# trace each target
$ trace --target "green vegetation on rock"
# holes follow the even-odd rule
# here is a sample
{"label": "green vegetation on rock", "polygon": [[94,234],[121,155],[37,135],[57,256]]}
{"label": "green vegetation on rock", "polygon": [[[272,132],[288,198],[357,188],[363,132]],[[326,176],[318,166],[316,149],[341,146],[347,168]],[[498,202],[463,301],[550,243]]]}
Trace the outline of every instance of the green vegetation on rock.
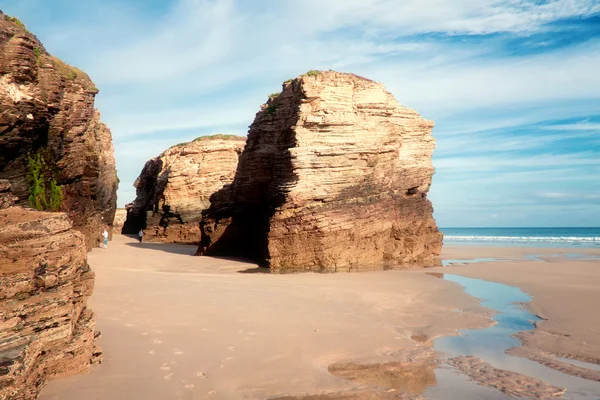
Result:
{"label": "green vegetation on rock", "polygon": [[32,155],[28,156],[29,171],[28,175],[29,191],[29,203],[32,208],[43,211],[58,211],[62,208],[63,198],[62,188],[57,183],[57,174],[55,165],[49,152],[42,149]]}
{"label": "green vegetation on rock", "polygon": [[214,134],[216,135],[201,136],[193,140],[195,142],[209,140],[226,140],[239,139],[243,139],[243,137],[235,135],[229,134]]}
{"label": "green vegetation on rock", "polygon": [[304,76],[315,77],[319,75],[320,73],[320,71],[316,70],[311,70],[307,72]]}
{"label": "green vegetation on rock", "polygon": [[63,78],[70,80],[74,80],[78,75],[79,70],[67,64],[61,60],[56,57],[52,57],[52,61],[54,66],[58,71]]}
{"label": "green vegetation on rock", "polygon": [[265,112],[269,115],[274,115],[277,109],[276,106],[272,105],[269,105],[265,110]]}
{"label": "green vegetation on rock", "polygon": [[39,48],[35,46],[34,51],[36,58],[36,63],[39,67],[41,64],[41,53]]}
{"label": "green vegetation on rock", "polygon": [[26,30],[26,26],[24,25],[22,21],[20,21],[17,17],[11,16],[7,16],[7,19],[15,24],[21,28],[25,30]]}
{"label": "green vegetation on rock", "polygon": [[277,93],[273,93],[269,95],[269,99],[273,99],[279,96],[280,94],[280,92],[275,92]]}

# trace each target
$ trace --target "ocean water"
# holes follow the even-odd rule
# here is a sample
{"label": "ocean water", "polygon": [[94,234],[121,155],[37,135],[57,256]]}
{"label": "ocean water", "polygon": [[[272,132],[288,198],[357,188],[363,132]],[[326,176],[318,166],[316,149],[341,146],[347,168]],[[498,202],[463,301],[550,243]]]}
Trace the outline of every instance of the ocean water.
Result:
{"label": "ocean water", "polygon": [[490,245],[513,246],[556,247],[592,248],[596,247],[600,247],[600,227],[596,228],[440,228],[444,235],[444,243],[449,244],[477,244]]}

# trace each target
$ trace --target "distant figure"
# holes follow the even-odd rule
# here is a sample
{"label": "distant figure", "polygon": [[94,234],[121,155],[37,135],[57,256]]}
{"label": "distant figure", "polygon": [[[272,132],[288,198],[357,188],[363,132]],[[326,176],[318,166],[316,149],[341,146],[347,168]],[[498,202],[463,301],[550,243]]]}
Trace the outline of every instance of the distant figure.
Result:
{"label": "distant figure", "polygon": [[105,228],[102,234],[102,235],[104,239],[103,243],[103,247],[106,249],[108,245],[108,241],[109,235],[106,229]]}
{"label": "distant figure", "polygon": [[140,245],[142,242],[143,236],[144,234],[143,229],[140,229],[139,233],[138,234],[138,238]]}

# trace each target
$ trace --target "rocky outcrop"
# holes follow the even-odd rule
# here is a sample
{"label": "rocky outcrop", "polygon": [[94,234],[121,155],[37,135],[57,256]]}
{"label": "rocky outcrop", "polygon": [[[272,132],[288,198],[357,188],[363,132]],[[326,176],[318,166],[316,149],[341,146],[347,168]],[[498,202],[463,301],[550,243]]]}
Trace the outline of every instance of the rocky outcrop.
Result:
{"label": "rocky outcrop", "polygon": [[199,222],[202,217],[202,211],[210,206],[210,196],[224,186],[230,184],[234,176],[239,157],[245,144],[245,138],[231,135],[216,135],[201,137],[191,142],[177,145],[170,148],[157,157],[148,161],[134,184],[137,195],[135,201],[127,205],[127,218],[122,233],[136,233],[142,228],[146,229],[145,240],[166,242],[198,244],[200,240]]}
{"label": "rocky outcrop", "polygon": [[233,184],[214,195],[201,223],[202,238],[198,254],[247,256],[265,264],[274,272],[311,271],[350,271],[402,267],[432,266],[441,249],[442,237],[432,216],[433,208],[427,197],[434,169],[430,160],[436,143],[430,133],[435,124],[420,117],[418,113],[402,106],[379,83],[351,74],[311,71],[309,73],[284,83],[282,92],[274,95],[262,106],[250,128],[247,143],[239,163]]}
{"label": "rocky outcrop", "polygon": [[94,276],[87,263],[84,236],[72,228],[72,223],[66,214],[29,211],[17,207],[0,210],[0,323],[0,399],[34,399],[47,379],[86,371],[92,362],[97,361],[101,352],[94,346],[94,315],[85,305],[92,291]]}
{"label": "rocky outcrop", "polygon": [[107,127],[101,122],[98,111],[94,109],[94,98],[99,91],[85,73],[48,54],[41,43],[17,20],[0,13],[0,179],[9,180],[18,204],[28,206],[31,183],[28,177],[31,169],[29,158],[41,154],[44,160],[44,174],[53,177],[60,189],[62,200],[59,209],[68,213],[77,229],[84,233],[89,248],[98,243],[102,229],[112,224],[116,205],[117,181],[111,134]]}
{"label": "rocky outcrop", "polygon": [[127,210],[124,208],[117,208],[115,212],[115,214],[113,222],[113,228],[114,232],[120,232],[122,229],[124,225],[127,218]]}
{"label": "rocky outcrop", "polygon": [[0,209],[7,208],[13,206],[18,199],[12,194],[10,181],[6,180],[0,179]]}

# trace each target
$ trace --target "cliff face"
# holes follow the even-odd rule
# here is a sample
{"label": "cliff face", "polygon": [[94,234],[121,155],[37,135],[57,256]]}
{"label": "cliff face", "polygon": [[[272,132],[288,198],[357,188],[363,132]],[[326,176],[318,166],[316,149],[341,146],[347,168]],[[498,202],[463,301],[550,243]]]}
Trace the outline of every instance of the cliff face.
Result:
{"label": "cliff face", "polygon": [[0,399],[34,399],[47,379],[87,371],[91,362],[99,360],[100,352],[94,345],[94,317],[92,312],[86,308],[86,302],[92,291],[94,276],[86,261],[86,251],[83,235],[72,228],[72,223],[65,213],[51,213],[23,210],[17,206],[0,211],[0,304]]}
{"label": "cliff face", "polygon": [[249,130],[248,141],[240,160],[233,184],[216,194],[201,223],[202,238],[198,254],[249,256],[269,266],[273,272],[307,271],[350,271],[397,267],[432,266],[441,250],[442,237],[432,216],[433,208],[427,197],[433,172],[431,157],[436,142],[430,134],[434,124],[422,118],[414,111],[401,106],[381,84],[350,74],[312,71],[305,75],[284,83],[282,92],[272,97],[262,106]]}
{"label": "cliff face", "polygon": [[199,138],[192,142],[173,146],[157,157],[148,161],[145,165],[135,184],[137,195],[135,201],[127,205],[127,219],[123,228],[123,233],[137,233],[140,228],[146,228],[146,240],[197,244],[200,239],[199,222],[202,216],[202,211],[210,206],[210,196],[224,186],[230,184],[233,179],[239,156],[245,144],[245,138],[236,136],[214,135]]}
{"label": "cliff face", "polygon": [[94,99],[98,91],[93,83],[85,73],[64,63],[46,52],[41,43],[19,23],[0,13],[0,179],[9,180],[18,204],[28,206],[29,187],[28,176],[30,169],[28,157],[43,153],[46,164],[47,174],[54,175],[62,193],[63,200],[60,209],[67,212],[73,221],[76,228],[85,234],[88,249],[98,243],[102,229],[112,224],[116,205],[117,180],[111,134],[107,127],[101,122],[98,111],[94,109]]}

